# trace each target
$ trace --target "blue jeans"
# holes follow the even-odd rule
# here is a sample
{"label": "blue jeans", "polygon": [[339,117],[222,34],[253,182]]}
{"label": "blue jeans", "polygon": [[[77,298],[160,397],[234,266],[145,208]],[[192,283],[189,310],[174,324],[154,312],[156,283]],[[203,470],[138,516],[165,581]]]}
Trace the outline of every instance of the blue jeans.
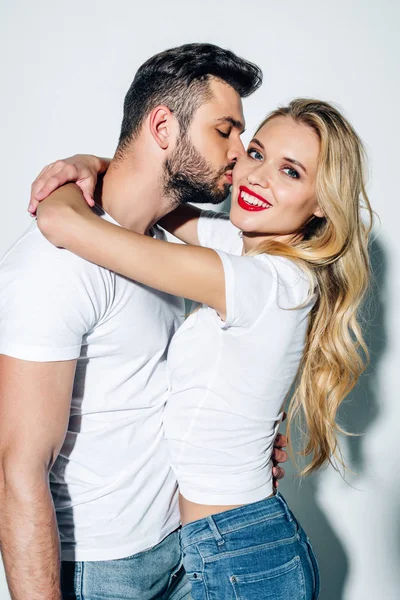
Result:
{"label": "blue jeans", "polygon": [[179,532],[175,531],[154,547],[150,549],[123,559],[105,561],[63,562],[61,568],[61,587],[64,600],[190,600],[190,585],[183,570],[179,541]]}
{"label": "blue jeans", "polygon": [[190,523],[181,529],[181,545],[183,553],[183,563],[192,587],[192,600],[317,600],[319,593],[319,577],[317,563],[309,541],[305,533],[298,523],[280,493],[270,498],[221,513]]}

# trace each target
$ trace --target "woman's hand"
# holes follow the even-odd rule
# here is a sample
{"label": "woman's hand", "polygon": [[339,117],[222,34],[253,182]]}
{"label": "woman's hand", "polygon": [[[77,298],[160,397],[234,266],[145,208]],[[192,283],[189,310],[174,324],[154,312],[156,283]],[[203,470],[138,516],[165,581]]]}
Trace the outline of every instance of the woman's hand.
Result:
{"label": "woman's hand", "polygon": [[32,184],[31,189],[31,195],[28,210],[32,216],[35,215],[40,201],[41,201],[61,186],[68,182],[74,182],[81,190],[85,199],[89,206],[94,206],[93,195],[97,180],[99,175],[105,173],[110,163],[110,159],[97,157],[93,155],[78,154],[71,157],[51,163],[44,168]]}

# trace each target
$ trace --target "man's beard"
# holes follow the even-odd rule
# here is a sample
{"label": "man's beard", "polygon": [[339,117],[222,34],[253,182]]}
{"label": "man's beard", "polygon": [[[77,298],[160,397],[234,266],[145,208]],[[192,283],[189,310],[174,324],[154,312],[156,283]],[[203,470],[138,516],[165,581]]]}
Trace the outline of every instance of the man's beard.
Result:
{"label": "man's beard", "polygon": [[164,162],[164,194],[169,198],[175,207],[187,203],[203,203],[217,204],[221,203],[229,196],[230,185],[227,181],[221,188],[219,182],[224,173],[233,169],[235,162],[216,170],[203,158],[186,136],[182,136],[179,140],[172,156]]}

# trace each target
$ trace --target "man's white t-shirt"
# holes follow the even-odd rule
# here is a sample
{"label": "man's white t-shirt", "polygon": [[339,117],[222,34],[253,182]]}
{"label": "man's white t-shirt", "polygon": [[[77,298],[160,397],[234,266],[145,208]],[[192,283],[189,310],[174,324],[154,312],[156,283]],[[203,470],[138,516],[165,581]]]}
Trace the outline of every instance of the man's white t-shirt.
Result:
{"label": "man's white t-shirt", "polygon": [[[162,431],[162,414],[167,395],[166,355],[169,342],[184,318],[184,307],[181,299],[153,290],[84,260],[66,251],[52,246],[42,235],[35,223],[5,256],[0,265],[0,353],[24,360],[44,362],[78,359],[67,434],[63,446],[50,474],[50,484],[57,516],[63,560],[89,561],[118,559],[140,552],[154,545],[179,526],[176,480],[169,464],[165,440]],[[159,229],[156,237],[164,236]]]}
{"label": "man's white t-shirt", "polygon": [[201,245],[216,249],[223,263],[225,279],[227,313],[225,322],[221,320],[215,310],[204,305],[193,311],[172,339],[168,355],[168,365],[171,391],[164,414],[164,429],[168,443],[171,461],[182,495],[191,502],[210,505],[231,505],[251,503],[267,497],[273,492],[271,455],[274,440],[282,415],[282,407],[297,372],[304,349],[309,313],[315,301],[314,284],[298,265],[288,259],[272,255],[242,256],[243,242],[227,216],[206,211],[199,219],[198,234]]}

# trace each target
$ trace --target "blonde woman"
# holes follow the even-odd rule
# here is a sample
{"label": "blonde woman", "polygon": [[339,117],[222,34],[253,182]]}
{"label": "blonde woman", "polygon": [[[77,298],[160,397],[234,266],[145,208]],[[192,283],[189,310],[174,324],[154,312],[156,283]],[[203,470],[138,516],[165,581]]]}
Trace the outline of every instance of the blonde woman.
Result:
{"label": "blonde woman", "polygon": [[289,427],[298,416],[306,427],[303,454],[310,459],[303,473],[310,473],[326,463],[341,459],[336,438],[340,429],[335,420],[338,407],[355,384],[364,367],[365,346],[356,318],[369,278],[367,245],[369,229],[362,220],[362,207],[371,219],[372,215],[364,184],[363,148],[360,139],[346,119],[330,104],[316,100],[298,99],[270,114],[260,126],[246,152],[234,168],[230,220],[224,215],[184,207],[164,218],[163,225],[188,245],[172,244],[128,231],[98,217],[85,203],[77,186],[68,185],[54,192],[38,209],[38,226],[49,241],[103,266],[159,290],[191,299],[199,303],[172,340],[169,351],[170,393],[163,422],[172,464],[179,483],[182,524],[181,541],[185,569],[191,582],[193,599],[316,599],[319,593],[318,568],[309,540],[281,495],[273,490],[271,455],[276,430],[291,386],[296,382],[288,410]]}

